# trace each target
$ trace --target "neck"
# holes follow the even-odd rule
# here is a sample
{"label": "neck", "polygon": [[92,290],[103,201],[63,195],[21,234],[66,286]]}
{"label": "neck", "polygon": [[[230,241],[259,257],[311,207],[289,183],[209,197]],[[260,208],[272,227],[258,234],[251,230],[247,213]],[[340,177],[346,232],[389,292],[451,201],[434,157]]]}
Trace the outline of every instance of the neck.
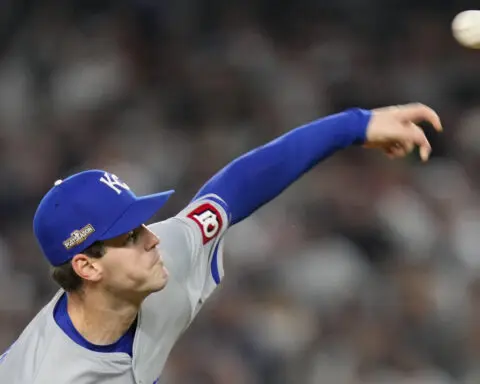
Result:
{"label": "neck", "polygon": [[126,333],[135,320],[140,308],[140,303],[134,303],[118,299],[102,292],[85,292],[68,294],[67,309],[68,313],[73,324],[77,331],[89,342],[96,345],[108,345],[115,342]]}

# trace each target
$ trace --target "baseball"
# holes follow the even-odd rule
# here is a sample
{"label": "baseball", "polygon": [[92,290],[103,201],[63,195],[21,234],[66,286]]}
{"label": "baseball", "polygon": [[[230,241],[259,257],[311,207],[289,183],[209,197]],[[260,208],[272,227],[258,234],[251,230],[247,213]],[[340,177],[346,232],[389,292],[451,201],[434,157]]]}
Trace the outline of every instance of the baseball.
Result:
{"label": "baseball", "polygon": [[466,47],[476,49],[480,49],[480,10],[468,10],[459,13],[455,17],[452,22],[452,29],[453,35],[458,42],[462,45]]}

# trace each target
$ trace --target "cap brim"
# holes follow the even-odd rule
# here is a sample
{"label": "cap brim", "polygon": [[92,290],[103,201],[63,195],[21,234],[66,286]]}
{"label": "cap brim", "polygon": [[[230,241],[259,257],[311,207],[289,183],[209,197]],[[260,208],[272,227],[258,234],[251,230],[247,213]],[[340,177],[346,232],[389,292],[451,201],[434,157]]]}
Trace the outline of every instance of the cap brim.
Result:
{"label": "cap brim", "polygon": [[140,197],[126,209],[126,210],[105,233],[100,236],[99,240],[105,240],[113,238],[129,232],[145,223],[154,216],[157,211],[165,204],[174,191],[170,190],[165,192]]}

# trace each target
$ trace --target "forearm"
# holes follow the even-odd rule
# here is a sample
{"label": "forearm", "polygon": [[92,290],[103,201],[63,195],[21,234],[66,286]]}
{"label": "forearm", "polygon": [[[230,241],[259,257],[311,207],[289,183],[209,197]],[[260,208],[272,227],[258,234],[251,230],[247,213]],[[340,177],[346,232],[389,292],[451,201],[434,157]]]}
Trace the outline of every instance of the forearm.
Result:
{"label": "forearm", "polygon": [[371,116],[369,111],[355,109],[323,118],[297,128],[274,140],[245,154],[233,161],[211,178],[198,192],[195,199],[207,194],[215,194],[221,197],[228,205],[232,218],[232,225],[240,221],[274,198],[295,181],[314,166],[338,150],[345,148],[353,144],[364,142],[368,123]]}

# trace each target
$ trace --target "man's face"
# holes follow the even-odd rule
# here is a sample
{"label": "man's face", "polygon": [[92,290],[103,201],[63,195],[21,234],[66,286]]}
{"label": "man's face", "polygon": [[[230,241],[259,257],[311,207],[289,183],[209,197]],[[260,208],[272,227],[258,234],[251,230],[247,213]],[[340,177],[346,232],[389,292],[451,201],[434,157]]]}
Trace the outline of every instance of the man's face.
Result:
{"label": "man's face", "polygon": [[164,266],[161,257],[157,248],[159,241],[158,237],[143,225],[128,233],[115,238],[104,241],[105,249],[105,255],[96,261],[101,266],[102,278],[98,283],[107,291],[111,293],[121,295],[126,298],[132,297],[145,296],[150,293],[162,290],[168,282],[168,272]]}

